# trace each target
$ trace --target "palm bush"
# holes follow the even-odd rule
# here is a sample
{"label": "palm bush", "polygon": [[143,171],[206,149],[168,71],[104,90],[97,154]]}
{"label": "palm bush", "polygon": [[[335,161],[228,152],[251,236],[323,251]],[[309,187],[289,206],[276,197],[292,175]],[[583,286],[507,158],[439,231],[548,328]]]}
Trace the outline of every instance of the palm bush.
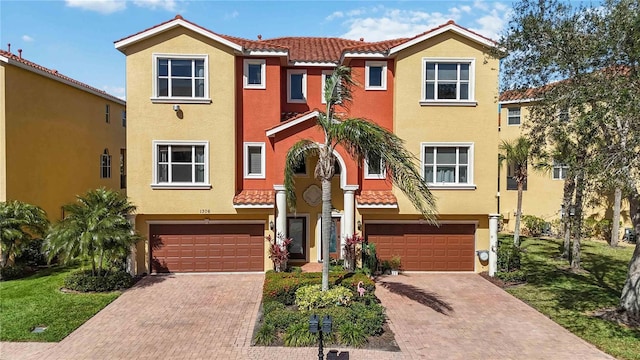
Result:
{"label": "palm bush", "polygon": [[49,224],[45,212],[39,207],[19,201],[8,201],[6,202],[0,202],[0,241],[2,253],[1,267],[8,266],[9,259],[20,255],[23,249],[27,249],[30,243],[36,238],[45,234]]}
{"label": "palm bush", "polygon": [[93,276],[100,276],[106,268],[110,268],[114,264],[121,263],[129,255],[131,246],[141,239],[126,217],[135,211],[135,206],[129,202],[125,195],[118,192],[102,188],[100,189],[92,190],[83,195],[78,197],[75,203],[68,204],[63,207],[66,217],[54,226],[46,239],[46,247],[49,252],[49,260],[56,256],[63,262],[79,259],[88,261],[91,265],[91,272]]}

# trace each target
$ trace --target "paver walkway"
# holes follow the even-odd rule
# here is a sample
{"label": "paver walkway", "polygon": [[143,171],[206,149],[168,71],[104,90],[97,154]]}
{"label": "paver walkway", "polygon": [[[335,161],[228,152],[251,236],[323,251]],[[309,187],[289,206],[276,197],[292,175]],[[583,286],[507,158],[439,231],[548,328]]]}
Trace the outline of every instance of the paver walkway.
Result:
{"label": "paver walkway", "polygon": [[[208,275],[191,275],[149,276],[125,293],[69,336],[58,344],[0,343],[0,359],[317,359],[317,348],[251,347],[250,342],[259,306],[264,275],[260,274]],[[413,274],[381,278],[391,287],[403,289],[412,286],[423,290],[423,299],[427,306],[378,286],[377,293],[386,309],[401,352],[393,352],[352,349],[339,349],[349,353],[349,359],[613,359],[567,331],[547,318],[475,274]]]}

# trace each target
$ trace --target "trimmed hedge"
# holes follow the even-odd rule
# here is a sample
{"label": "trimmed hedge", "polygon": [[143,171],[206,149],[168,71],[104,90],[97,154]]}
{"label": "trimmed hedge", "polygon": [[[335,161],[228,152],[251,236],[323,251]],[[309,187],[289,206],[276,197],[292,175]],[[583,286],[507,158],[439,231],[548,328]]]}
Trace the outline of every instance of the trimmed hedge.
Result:
{"label": "trimmed hedge", "polygon": [[93,276],[91,270],[86,270],[73,273],[64,279],[64,286],[68,289],[83,292],[106,292],[120,290],[128,288],[133,285],[133,279],[131,275],[124,271],[118,271],[108,272],[99,276]]}

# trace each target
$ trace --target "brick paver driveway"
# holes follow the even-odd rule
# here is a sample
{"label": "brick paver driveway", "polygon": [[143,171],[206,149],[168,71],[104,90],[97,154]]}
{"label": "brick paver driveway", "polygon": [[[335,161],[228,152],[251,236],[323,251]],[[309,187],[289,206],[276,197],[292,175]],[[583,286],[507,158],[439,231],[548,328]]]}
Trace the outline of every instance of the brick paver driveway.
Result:
{"label": "brick paver driveway", "polygon": [[[270,348],[249,346],[258,310],[263,274],[208,275],[191,275],[150,276],[146,278],[58,344],[1,343],[0,354],[1,359],[312,359],[317,358],[317,348]],[[422,292],[409,292],[407,297],[391,292],[383,286],[378,286],[377,294],[387,308],[390,324],[402,351],[392,352],[352,349],[339,349],[348,352],[350,359],[613,359],[475,274],[421,274],[413,273],[380,279],[396,290],[403,291],[411,287]],[[410,299],[413,295],[421,295],[420,302]]]}

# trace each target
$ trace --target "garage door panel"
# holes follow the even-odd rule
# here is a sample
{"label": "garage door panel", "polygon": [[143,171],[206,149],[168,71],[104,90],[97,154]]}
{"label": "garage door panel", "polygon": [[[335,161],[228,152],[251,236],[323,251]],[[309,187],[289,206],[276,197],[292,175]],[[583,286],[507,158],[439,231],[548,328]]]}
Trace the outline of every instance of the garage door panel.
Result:
{"label": "garage door panel", "polygon": [[403,269],[408,270],[435,271],[473,271],[475,261],[475,225],[469,224],[457,225],[442,225],[438,227],[416,224],[371,224],[366,227],[367,242],[376,243],[376,250],[380,259],[387,260],[396,255],[400,255],[402,259]]}
{"label": "garage door panel", "polygon": [[264,224],[222,224],[208,225],[204,224],[190,225],[154,225],[150,227],[152,272],[209,272],[260,271],[264,270]]}

